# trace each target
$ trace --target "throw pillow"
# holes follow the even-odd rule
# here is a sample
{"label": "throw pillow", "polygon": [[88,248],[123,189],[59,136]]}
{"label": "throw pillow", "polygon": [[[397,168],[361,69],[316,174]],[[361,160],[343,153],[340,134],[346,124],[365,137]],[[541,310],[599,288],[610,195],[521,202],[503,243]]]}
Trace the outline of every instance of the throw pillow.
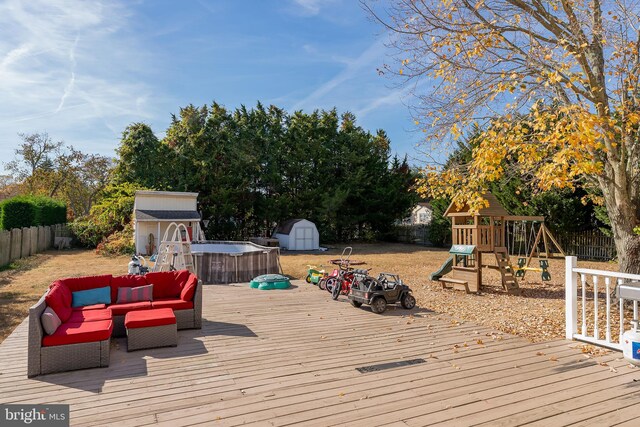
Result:
{"label": "throw pillow", "polygon": [[98,288],[81,291],[72,292],[72,307],[76,307],[87,306],[97,304],[111,304],[111,290],[109,286]]}
{"label": "throw pillow", "polygon": [[71,306],[72,300],[72,293],[66,286],[58,282],[54,282],[47,293],[45,299],[47,306],[52,308],[53,310],[62,322],[66,322],[72,314],[72,310]]}
{"label": "throw pillow", "polygon": [[59,317],[51,307],[47,307],[44,311],[41,316],[41,322],[44,330],[47,335],[52,335],[62,323]]}
{"label": "throw pillow", "polygon": [[117,300],[117,304],[138,302],[145,301],[153,301],[153,283],[148,285],[131,288],[129,287],[124,287],[118,288]]}

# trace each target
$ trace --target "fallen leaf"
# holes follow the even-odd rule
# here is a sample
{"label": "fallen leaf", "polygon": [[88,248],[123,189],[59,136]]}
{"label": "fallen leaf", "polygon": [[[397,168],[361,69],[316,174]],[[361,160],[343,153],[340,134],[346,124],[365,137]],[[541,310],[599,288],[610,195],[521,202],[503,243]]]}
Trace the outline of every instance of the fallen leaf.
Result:
{"label": "fallen leaf", "polygon": [[611,372],[616,373],[617,373],[617,371],[614,367],[610,366],[609,369]]}
{"label": "fallen leaf", "polygon": [[555,356],[552,356],[547,360],[557,362],[558,360],[559,359]]}
{"label": "fallen leaf", "polygon": [[535,354],[538,356],[543,356],[546,354],[544,353],[540,351],[539,351]]}

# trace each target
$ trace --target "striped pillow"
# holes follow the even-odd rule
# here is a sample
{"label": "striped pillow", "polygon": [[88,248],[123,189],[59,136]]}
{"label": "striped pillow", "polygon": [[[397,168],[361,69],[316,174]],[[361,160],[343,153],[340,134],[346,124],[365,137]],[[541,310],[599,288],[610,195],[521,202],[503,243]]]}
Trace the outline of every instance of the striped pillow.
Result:
{"label": "striped pillow", "polygon": [[117,299],[118,304],[124,303],[128,303],[144,301],[152,301],[153,289],[153,284],[137,287],[122,287],[118,288]]}

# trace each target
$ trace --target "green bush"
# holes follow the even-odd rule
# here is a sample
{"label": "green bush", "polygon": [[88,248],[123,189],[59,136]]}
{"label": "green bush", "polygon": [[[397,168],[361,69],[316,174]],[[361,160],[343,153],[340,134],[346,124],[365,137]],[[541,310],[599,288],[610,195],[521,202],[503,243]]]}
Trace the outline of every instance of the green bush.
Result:
{"label": "green bush", "polygon": [[99,196],[98,202],[92,207],[88,216],[82,217],[75,220],[70,226],[73,233],[78,240],[83,246],[91,247],[95,247],[108,240],[113,233],[124,232],[131,221],[135,196],[135,192],[138,188],[136,185],[128,183],[114,185],[110,184],[104,189]]}
{"label": "green bush", "polygon": [[135,247],[133,239],[133,226],[129,224],[124,227],[124,230],[117,231],[108,236],[100,243],[96,246],[96,252],[102,255],[126,255],[135,253]]}
{"label": "green bush", "polygon": [[18,196],[5,200],[1,205],[1,217],[0,215],[2,229],[9,230],[13,228],[19,228],[32,226],[35,222],[36,210],[35,206],[29,198],[24,196]]}
{"label": "green bush", "polygon": [[62,202],[43,196],[16,196],[0,203],[0,229],[4,229],[8,230],[15,228],[66,223],[66,205]]}
{"label": "green bush", "polygon": [[62,202],[46,197],[39,196],[32,198],[36,207],[35,214],[35,225],[40,225],[44,226],[58,224],[66,223],[67,210],[66,205]]}

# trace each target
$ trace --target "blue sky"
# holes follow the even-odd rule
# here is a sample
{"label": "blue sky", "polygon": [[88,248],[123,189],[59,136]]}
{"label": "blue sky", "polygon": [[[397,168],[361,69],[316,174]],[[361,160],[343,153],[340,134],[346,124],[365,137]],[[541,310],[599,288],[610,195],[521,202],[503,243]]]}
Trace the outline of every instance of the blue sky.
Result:
{"label": "blue sky", "polygon": [[130,122],[147,122],[160,137],[169,125],[171,115],[187,104],[209,104],[214,100],[230,108],[255,105],[258,100],[266,104],[274,104],[290,111],[337,107],[338,111],[353,111],[361,126],[372,131],[380,127],[390,134],[393,153],[415,155],[414,146],[419,140],[407,107],[408,92],[378,74],[376,69],[391,58],[383,43],[388,39],[380,26],[369,19],[356,0],[132,1],[117,1],[5,0],[0,6],[0,157],[3,162],[11,159],[19,142],[18,133],[47,132],[55,140],[62,140],[85,152],[113,156],[123,130]]}

